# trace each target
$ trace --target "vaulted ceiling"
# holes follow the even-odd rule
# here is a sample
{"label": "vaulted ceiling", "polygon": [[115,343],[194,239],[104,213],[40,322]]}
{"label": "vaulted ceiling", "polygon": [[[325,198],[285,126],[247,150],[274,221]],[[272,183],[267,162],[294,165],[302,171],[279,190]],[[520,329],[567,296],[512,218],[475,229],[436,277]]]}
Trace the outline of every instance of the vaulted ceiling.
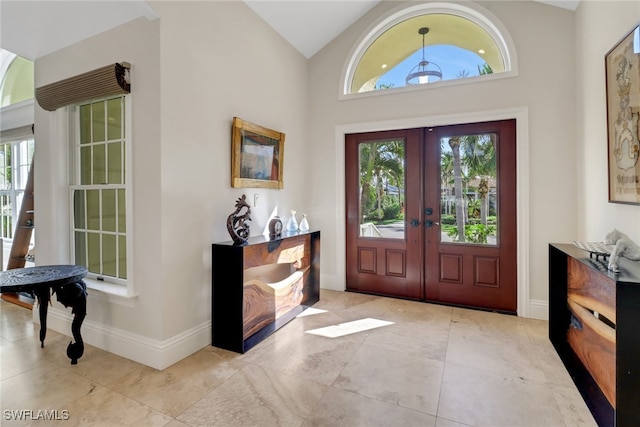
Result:
{"label": "vaulted ceiling", "polygon": [[[141,0],[113,1],[27,1],[1,0],[0,5],[0,47],[23,57],[33,60],[140,17],[145,17],[151,20],[156,19],[157,15],[147,1]],[[246,0],[244,2],[268,23],[293,46],[308,59],[377,4],[381,0],[338,1],[304,0],[288,1]],[[574,11],[580,0],[535,0]]]}

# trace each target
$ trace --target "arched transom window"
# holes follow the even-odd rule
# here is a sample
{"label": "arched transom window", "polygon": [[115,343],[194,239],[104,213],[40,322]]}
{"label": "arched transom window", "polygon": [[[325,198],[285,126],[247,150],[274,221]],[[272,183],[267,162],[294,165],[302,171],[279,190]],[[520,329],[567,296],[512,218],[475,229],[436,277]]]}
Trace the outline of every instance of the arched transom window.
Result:
{"label": "arched transom window", "polygon": [[345,77],[344,94],[351,94],[462,79],[513,71],[514,53],[508,44],[509,37],[498,29],[498,25],[484,13],[463,5],[443,3],[427,3],[397,12],[383,21],[362,39],[351,58]]}

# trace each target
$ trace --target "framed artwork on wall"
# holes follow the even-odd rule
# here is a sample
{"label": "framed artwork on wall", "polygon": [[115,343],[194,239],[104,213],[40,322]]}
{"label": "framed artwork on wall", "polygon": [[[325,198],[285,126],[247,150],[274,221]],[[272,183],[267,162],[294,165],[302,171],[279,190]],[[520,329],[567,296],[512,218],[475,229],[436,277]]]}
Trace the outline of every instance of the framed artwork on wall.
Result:
{"label": "framed artwork on wall", "polygon": [[269,129],[247,121],[234,116],[232,130],[232,187],[239,188],[266,188],[283,189],[283,162],[285,134],[274,130]]}
{"label": "framed artwork on wall", "polygon": [[628,32],[605,56],[607,119],[609,202],[615,203],[640,204],[640,60],[640,25]]}

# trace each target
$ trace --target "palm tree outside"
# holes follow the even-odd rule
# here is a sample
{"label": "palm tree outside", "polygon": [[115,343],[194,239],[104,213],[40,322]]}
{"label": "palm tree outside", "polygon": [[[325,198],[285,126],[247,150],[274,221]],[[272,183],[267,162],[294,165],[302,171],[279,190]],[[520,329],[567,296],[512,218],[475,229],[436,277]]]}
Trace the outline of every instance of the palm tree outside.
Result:
{"label": "palm tree outside", "polygon": [[404,140],[386,140],[362,143],[359,148],[360,168],[360,224],[372,224],[376,225],[386,222],[403,222],[404,190]]}
{"label": "palm tree outside", "polygon": [[[444,189],[441,209],[444,231],[452,238],[454,242],[489,243],[489,237],[496,234],[495,193],[497,169],[496,148],[496,134],[480,134],[446,138],[441,141],[441,185]],[[450,197],[447,197],[451,189],[452,180],[455,199],[454,227],[451,226],[450,216]]]}

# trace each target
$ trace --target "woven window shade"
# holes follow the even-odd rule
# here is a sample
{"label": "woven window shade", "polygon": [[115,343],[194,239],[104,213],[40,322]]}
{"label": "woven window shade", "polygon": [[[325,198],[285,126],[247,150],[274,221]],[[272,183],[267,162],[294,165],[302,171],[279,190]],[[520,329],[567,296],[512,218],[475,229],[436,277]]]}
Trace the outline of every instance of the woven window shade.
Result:
{"label": "woven window shade", "polygon": [[129,74],[130,64],[126,62],[122,62],[122,64],[116,63],[41,87],[35,89],[35,96],[40,106],[47,111],[53,111],[61,107],[87,100],[117,94],[121,94],[130,93],[130,87]]}

